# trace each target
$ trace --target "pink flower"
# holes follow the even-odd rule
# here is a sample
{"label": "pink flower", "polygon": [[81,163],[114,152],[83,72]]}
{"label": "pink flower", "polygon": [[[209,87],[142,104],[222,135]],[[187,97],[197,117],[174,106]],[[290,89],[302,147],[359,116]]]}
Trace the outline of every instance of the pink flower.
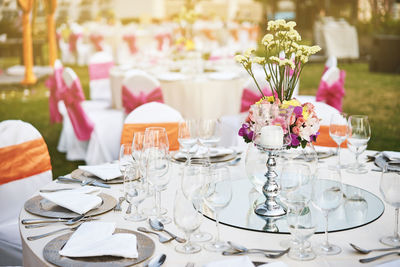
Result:
{"label": "pink flower", "polygon": [[290,125],[293,125],[296,121],[296,116],[293,112],[290,118]]}
{"label": "pink flower", "polygon": [[301,126],[305,121],[306,120],[302,117],[298,117],[300,118],[297,118],[296,124],[297,126]]}
{"label": "pink flower", "polygon": [[297,126],[296,126],[292,128],[292,133],[298,135],[299,135],[300,131],[299,127]]}

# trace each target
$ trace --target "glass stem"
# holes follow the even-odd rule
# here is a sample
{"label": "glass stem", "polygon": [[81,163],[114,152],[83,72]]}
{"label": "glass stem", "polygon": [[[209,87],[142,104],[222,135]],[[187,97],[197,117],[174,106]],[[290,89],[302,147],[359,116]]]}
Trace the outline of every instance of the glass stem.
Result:
{"label": "glass stem", "polygon": [[341,165],[340,154],[340,143],[337,148],[337,151],[336,151],[338,158],[338,163],[339,169]]}
{"label": "glass stem", "polygon": [[326,222],[325,233],[325,241],[324,245],[328,247],[329,246],[328,231],[328,212],[325,212],[324,214]]}
{"label": "glass stem", "polygon": [[138,216],[139,215],[138,212],[138,204],[137,201],[134,205],[133,203],[133,210],[134,208],[133,215],[134,216]]}
{"label": "glass stem", "polygon": [[219,223],[219,214],[217,210],[215,212],[216,223],[216,227],[217,233],[215,241],[216,243],[220,243],[220,238]]}
{"label": "glass stem", "polygon": [[398,231],[398,224],[399,218],[398,220],[399,214],[399,208],[395,208],[395,225],[394,234],[394,238],[398,240],[400,239]]}
{"label": "glass stem", "polygon": [[161,191],[160,191],[156,189],[155,193],[156,209],[157,218],[160,218],[161,216]]}
{"label": "glass stem", "polygon": [[355,155],[356,161],[356,169],[359,169],[360,167],[359,159],[359,155],[358,150]]}
{"label": "glass stem", "polygon": [[185,232],[186,240],[187,240],[185,244],[183,245],[185,248],[185,250],[189,250],[192,246],[191,241],[190,237],[191,239],[191,234],[189,232]]}

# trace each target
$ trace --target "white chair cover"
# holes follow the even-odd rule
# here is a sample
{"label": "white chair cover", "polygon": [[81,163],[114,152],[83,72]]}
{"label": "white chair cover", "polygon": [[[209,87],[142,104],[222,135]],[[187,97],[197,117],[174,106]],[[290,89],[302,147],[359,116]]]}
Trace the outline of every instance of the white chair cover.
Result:
{"label": "white chair cover", "polygon": [[110,83],[109,74],[105,77],[92,77],[91,72],[95,72],[97,68],[99,72],[105,72],[99,68],[105,68],[110,69],[113,64],[113,56],[106,52],[98,52],[91,56],[89,60],[89,71],[90,80],[89,84],[90,88],[90,95],[91,99],[96,100],[106,100],[111,102],[111,87]]}
{"label": "white chair cover", "polygon": [[123,81],[122,86],[126,86],[132,93],[136,94],[142,92],[143,92],[147,93],[158,87],[160,87],[160,82],[155,78],[149,74],[145,72],[142,72],[135,71],[127,73],[125,78]]}
{"label": "white chair cover", "polygon": [[[29,199],[37,190],[52,181],[52,171],[49,170],[44,172],[31,176],[16,180],[0,185],[0,266],[9,265],[22,265],[22,248],[18,226],[19,224],[19,214],[24,205],[25,201]],[[31,124],[19,120],[8,120],[0,122],[0,148],[16,145],[43,137]]]}
{"label": "white chair cover", "polygon": [[142,105],[131,112],[126,118],[124,123],[148,123],[169,122],[178,122],[184,120],[180,112],[165,104],[156,102],[151,102]]}
{"label": "white chair cover", "polygon": [[[63,118],[63,126],[57,150],[61,152],[66,152],[66,158],[71,161],[80,160],[85,160],[88,165],[93,165],[107,162],[118,159],[119,151],[119,143],[122,130],[123,120],[123,112],[117,110],[105,109],[101,105],[102,102],[92,101],[82,101],[82,106],[89,119],[93,122],[95,126],[90,138],[89,141],[80,141],[76,136],[67,112],[65,106],[63,108],[64,112],[62,112]],[[66,68],[63,73],[63,78],[67,86],[70,86],[74,80],[78,78],[71,68]]]}

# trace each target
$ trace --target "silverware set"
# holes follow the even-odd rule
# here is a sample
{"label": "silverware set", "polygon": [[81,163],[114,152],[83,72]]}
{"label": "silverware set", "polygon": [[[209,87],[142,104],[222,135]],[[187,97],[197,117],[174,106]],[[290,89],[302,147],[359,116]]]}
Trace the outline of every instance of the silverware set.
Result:
{"label": "silverware set", "polygon": [[236,244],[230,241],[228,241],[229,246],[230,244],[231,250],[222,252],[222,255],[227,256],[238,255],[257,254],[261,254],[268,258],[278,258],[289,252],[290,248],[289,248],[285,250],[281,250],[261,249],[255,248],[249,249],[241,245]]}
{"label": "silverware set", "polygon": [[40,239],[57,233],[69,230],[70,231],[74,231],[78,229],[83,222],[78,225],[74,227],[71,228],[71,227],[62,228],[57,230],[42,234],[34,236],[31,236],[27,237],[27,240],[32,241]]}
{"label": "silverware set", "polygon": [[382,258],[391,255],[396,255],[400,256],[400,251],[392,251],[395,250],[400,250],[400,246],[393,247],[389,247],[370,249],[365,249],[351,243],[350,242],[350,246],[359,253],[362,254],[368,254],[372,252],[391,251],[391,252],[386,253],[376,256],[373,257],[360,259],[359,262],[364,263],[368,263]]}
{"label": "silverware set", "polygon": [[79,183],[81,186],[88,185],[100,187],[106,188],[110,188],[111,186],[107,184],[100,182],[94,179],[89,179],[91,178],[82,181],[82,180],[77,179],[63,176],[59,176],[57,179],[57,182],[62,183]]}

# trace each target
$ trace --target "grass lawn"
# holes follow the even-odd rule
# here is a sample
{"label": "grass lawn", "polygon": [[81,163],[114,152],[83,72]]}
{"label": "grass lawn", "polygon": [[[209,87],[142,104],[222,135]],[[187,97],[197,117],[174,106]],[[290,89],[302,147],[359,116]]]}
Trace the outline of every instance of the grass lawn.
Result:
{"label": "grass lawn", "polygon": [[[369,116],[372,128],[372,136],[367,149],[380,150],[393,150],[400,151],[400,75],[375,73],[368,72],[368,63],[353,63],[351,64],[340,64],[339,67],[347,72],[345,83],[346,94],[344,102],[344,112],[351,114],[364,114]],[[61,129],[61,124],[50,125],[49,121],[48,102],[48,91],[42,80],[38,84],[28,89],[20,86],[14,88],[6,87],[0,88],[0,121],[10,119],[19,119],[31,123],[41,132],[49,148],[53,169],[53,176],[56,177],[71,172],[84,162],[67,162],[64,155],[56,150]],[[300,93],[304,95],[315,95],[324,66],[320,63],[312,63],[307,65],[303,71],[301,79]],[[72,66],[80,78],[87,98],[89,95],[87,67]]]}

